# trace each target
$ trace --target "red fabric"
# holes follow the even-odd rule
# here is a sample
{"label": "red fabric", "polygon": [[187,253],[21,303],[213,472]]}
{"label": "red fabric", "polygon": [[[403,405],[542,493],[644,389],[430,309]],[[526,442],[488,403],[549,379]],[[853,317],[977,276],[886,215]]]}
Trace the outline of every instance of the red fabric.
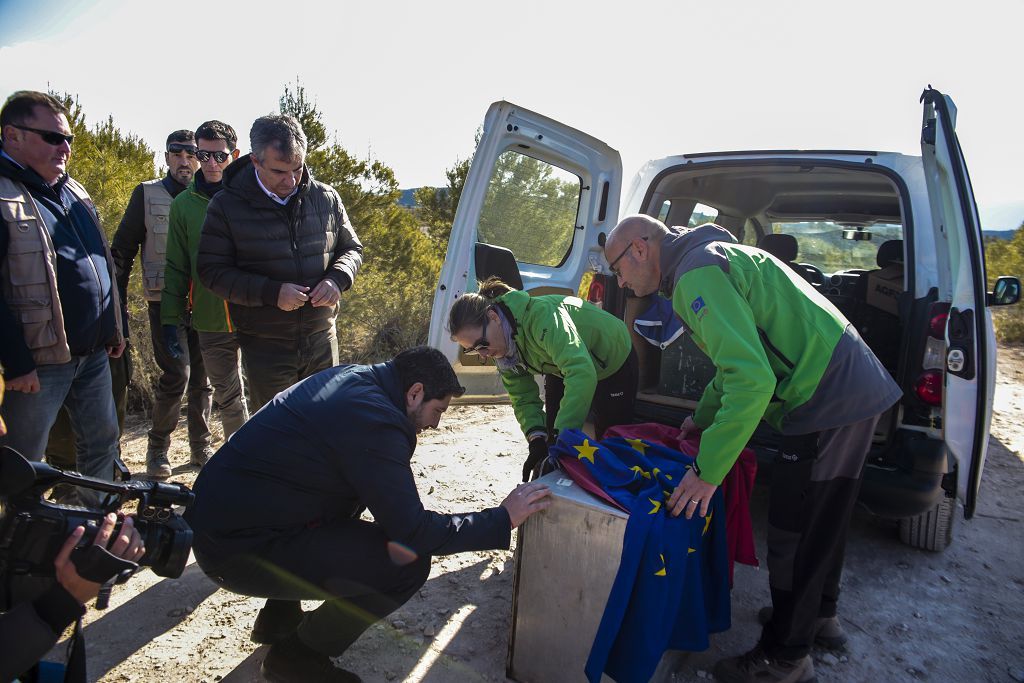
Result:
{"label": "red fabric", "polygon": [[[736,462],[721,484],[726,508],[726,532],[729,555],[729,581],[731,587],[733,580],[733,563],[738,562],[751,566],[758,567],[749,505],[757,470],[756,454],[748,447],[742,450]],[[614,426],[605,431],[605,437],[639,438],[672,448],[692,457],[697,456],[700,441],[699,436],[681,440],[679,428],[655,423],[634,424]]]}

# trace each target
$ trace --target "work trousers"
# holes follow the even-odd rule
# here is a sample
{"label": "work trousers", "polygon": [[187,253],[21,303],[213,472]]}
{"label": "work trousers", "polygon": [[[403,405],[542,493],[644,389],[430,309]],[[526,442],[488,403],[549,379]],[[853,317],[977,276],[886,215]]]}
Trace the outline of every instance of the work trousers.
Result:
{"label": "work trousers", "polygon": [[249,390],[249,409],[254,413],[271,400],[275,395],[299,381],[320,371],[338,365],[338,350],[336,333],[333,327],[298,339],[277,339],[237,333],[244,368]]}
{"label": "work trousers", "polygon": [[152,427],[148,435],[149,451],[164,453],[168,450],[172,433],[177,426],[181,408],[181,400],[187,389],[188,410],[187,419],[190,448],[193,453],[201,452],[211,441],[209,422],[212,405],[212,389],[207,378],[197,333],[189,327],[178,325],[178,342],[184,353],[177,359],[171,356],[164,343],[159,302],[148,302],[148,309],[152,344],[156,362],[161,372],[154,390],[155,395],[152,416]]}
{"label": "work trousers", "polygon": [[815,619],[836,616],[847,533],[861,483],[865,461],[879,415],[859,422],[814,434],[784,437],[772,467],[768,517],[767,560],[773,608],[772,619],[762,628],[761,645],[769,655],[782,659],[798,659],[808,654],[812,644]]}
{"label": "work trousers", "polygon": [[240,360],[240,350],[235,332],[208,332],[198,331],[198,337],[205,369],[213,388],[213,399],[217,405],[226,440],[248,420],[249,416],[244,394]]}
{"label": "work trousers", "polygon": [[239,552],[217,539],[198,540],[194,549],[197,561],[211,579],[229,591],[276,601],[324,600],[320,607],[305,614],[297,630],[298,637],[307,646],[330,657],[339,655],[355,642],[366,629],[401,606],[421,588],[429,576],[431,557],[422,557],[401,567],[392,561],[387,551],[388,537],[377,524],[359,519],[339,519],[292,534],[282,535],[248,552]]}
{"label": "work trousers", "polygon": [[[605,431],[612,426],[632,423],[638,382],[638,362],[635,350],[631,349],[622,366],[613,374],[597,383],[590,410],[594,415],[595,437],[601,440]],[[565,391],[563,378],[555,375],[544,375],[546,425],[549,436],[555,433],[554,426],[560,405]]]}

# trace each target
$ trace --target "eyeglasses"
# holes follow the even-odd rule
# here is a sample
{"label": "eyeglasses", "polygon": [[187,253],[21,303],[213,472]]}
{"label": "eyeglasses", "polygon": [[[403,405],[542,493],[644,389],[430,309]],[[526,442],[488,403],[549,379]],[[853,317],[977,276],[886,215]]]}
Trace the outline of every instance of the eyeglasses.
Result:
{"label": "eyeglasses", "polygon": [[74,140],[75,135],[65,135],[61,133],[53,131],[39,129],[15,124],[11,124],[13,127],[38,134],[44,142],[53,146],[58,146],[66,142],[70,146]]}
{"label": "eyeglasses", "polygon": [[167,153],[174,154],[183,152],[190,156],[197,156],[197,148],[193,145],[178,143],[171,143],[167,145]]}
{"label": "eyeglasses", "polygon": [[205,162],[209,161],[211,157],[218,163],[223,163],[230,157],[230,152],[218,151],[197,150],[195,155],[200,162]]}
{"label": "eyeglasses", "polygon": [[[609,269],[616,278],[622,277],[619,271],[615,266],[632,248],[635,242],[631,241],[620,254],[620,255],[609,263]],[[644,236],[641,238],[644,242],[648,240],[648,236]]]}
{"label": "eyeglasses", "polygon": [[467,354],[479,354],[480,351],[489,347],[489,342],[487,339],[487,332],[488,318],[485,312],[483,319],[481,334],[481,336],[474,345],[464,351]]}

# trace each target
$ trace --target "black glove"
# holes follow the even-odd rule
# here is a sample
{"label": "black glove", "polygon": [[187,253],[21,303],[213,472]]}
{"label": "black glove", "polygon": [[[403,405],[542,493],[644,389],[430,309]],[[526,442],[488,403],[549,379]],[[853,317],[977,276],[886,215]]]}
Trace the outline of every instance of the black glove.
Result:
{"label": "black glove", "polygon": [[547,441],[543,438],[535,438],[529,442],[529,456],[524,464],[522,473],[524,482],[530,481],[531,475],[543,461],[547,459],[549,452]]}
{"label": "black glove", "polygon": [[163,325],[162,330],[165,347],[171,356],[176,359],[180,358],[184,355],[184,351],[180,345],[178,337],[178,329],[176,325]]}

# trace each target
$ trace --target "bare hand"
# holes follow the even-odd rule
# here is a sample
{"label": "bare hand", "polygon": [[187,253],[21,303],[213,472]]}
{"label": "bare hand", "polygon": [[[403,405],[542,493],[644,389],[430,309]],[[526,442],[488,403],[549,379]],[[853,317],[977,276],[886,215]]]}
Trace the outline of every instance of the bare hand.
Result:
{"label": "bare hand", "polygon": [[341,293],[337,284],[331,278],[325,278],[317,285],[311,293],[309,298],[313,306],[334,306],[340,299]]}
{"label": "bare hand", "polygon": [[[84,526],[78,526],[68,537],[54,561],[57,580],[79,603],[83,605],[98,595],[101,584],[86,580],[79,575],[70,559],[71,552],[85,533]],[[111,554],[130,561],[136,561],[142,557],[145,551],[140,534],[135,528],[132,517],[126,517],[113,543],[108,549]],[[106,548],[116,527],[117,516],[110,512],[104,519],[97,533],[94,544]]]}
{"label": "bare hand", "polygon": [[119,345],[115,346],[107,346],[107,353],[110,358],[120,358],[123,353],[125,349],[128,341],[123,338]]}
{"label": "bare hand", "polygon": [[307,293],[310,287],[289,283],[284,283],[279,292],[278,301],[277,305],[281,310],[288,311],[296,310],[305,304],[309,297]]}
{"label": "bare hand", "polygon": [[680,440],[684,440],[700,433],[701,429],[696,424],[691,416],[687,416],[680,426]]}
{"label": "bare hand", "polygon": [[505,508],[511,520],[512,528],[516,528],[521,524],[531,515],[550,506],[551,502],[550,491],[546,485],[531,482],[519,485],[502,501],[501,506]]}
{"label": "bare hand", "polygon": [[7,390],[28,393],[36,393],[40,391],[40,382],[36,370],[32,370],[30,373],[11,379],[6,379],[6,386]]}
{"label": "bare hand", "polygon": [[691,519],[695,512],[699,512],[699,516],[704,517],[707,513],[711,498],[717,488],[717,485],[707,483],[700,479],[693,469],[688,469],[683,479],[670,496],[667,506],[673,516],[678,516],[685,511],[687,519]]}

